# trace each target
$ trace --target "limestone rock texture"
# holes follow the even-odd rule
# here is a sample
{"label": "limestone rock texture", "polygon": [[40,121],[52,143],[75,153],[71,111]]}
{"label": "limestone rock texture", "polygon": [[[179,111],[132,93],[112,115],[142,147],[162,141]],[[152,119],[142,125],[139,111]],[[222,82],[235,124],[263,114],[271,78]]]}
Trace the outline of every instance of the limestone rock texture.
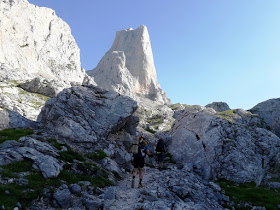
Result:
{"label": "limestone rock texture", "polygon": [[171,131],[172,141],[169,146],[169,150],[177,161],[189,164],[202,174],[206,178],[224,178],[236,182],[248,182],[253,181],[257,184],[260,184],[268,169],[274,165],[278,160],[280,138],[268,130],[265,129],[266,125],[261,118],[244,110],[230,110],[222,112],[217,112],[213,109],[200,106],[187,106],[177,118]]}
{"label": "limestone rock texture", "polygon": [[152,51],[151,44],[147,28],[146,26],[142,25],[134,30],[132,28],[124,30],[118,31],[112,46],[108,52],[103,57],[98,64],[96,68],[86,73],[93,77],[98,86],[102,87],[102,88],[115,91],[121,94],[129,96],[135,99],[140,95],[161,103],[170,103],[170,101],[165,93],[161,88],[157,80],[156,71]]}
{"label": "limestone rock texture", "polygon": [[270,99],[266,101],[260,103],[255,106],[251,109],[249,111],[253,113],[257,114],[264,119],[264,120],[271,129],[276,135],[280,136],[280,98],[275,98],[277,99]]}
{"label": "limestone rock texture", "polygon": [[82,83],[85,76],[85,71],[81,68],[80,61],[80,51],[76,43],[74,38],[71,34],[71,29],[63,20],[58,17],[52,9],[36,6],[31,4],[26,0],[1,0],[0,5],[0,62],[11,70],[7,72],[7,68],[0,68],[0,75],[4,75],[14,80],[21,79],[30,79],[39,76],[49,79],[55,79]]}
{"label": "limestone rock texture", "polygon": [[211,108],[212,108],[216,111],[220,112],[230,110],[230,108],[227,103],[223,102],[214,102],[210,104],[208,104],[204,107]]}
{"label": "limestone rock texture", "polygon": [[42,125],[44,129],[49,130],[54,134],[69,139],[73,142],[77,142],[81,143],[86,142],[93,143],[103,138],[108,136],[111,132],[115,132],[122,128],[137,108],[137,103],[129,97],[121,95],[115,92],[104,90],[93,86],[89,87],[77,86],[67,89],[65,89],[54,98],[48,100],[42,110],[37,120]]}

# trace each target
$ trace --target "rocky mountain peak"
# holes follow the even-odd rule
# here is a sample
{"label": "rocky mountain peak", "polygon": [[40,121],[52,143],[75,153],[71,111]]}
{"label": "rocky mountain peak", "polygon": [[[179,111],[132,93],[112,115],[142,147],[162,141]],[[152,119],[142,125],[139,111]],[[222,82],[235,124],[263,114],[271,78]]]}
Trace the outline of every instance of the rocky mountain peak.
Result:
{"label": "rocky mountain peak", "polygon": [[116,32],[116,36],[112,46],[108,52],[103,57],[95,69],[88,71],[89,75],[94,77],[97,84],[103,88],[113,90],[131,97],[136,98],[140,94],[150,99],[164,103],[169,103],[169,100],[166,95],[162,90],[157,80],[156,72],[150,40],[147,27],[142,25],[135,29],[127,29]]}
{"label": "rocky mountain peak", "polygon": [[[55,79],[82,83],[85,76],[85,71],[81,68],[80,61],[80,51],[73,36],[72,36],[70,27],[63,20],[56,16],[55,12],[51,9],[43,7],[38,7],[29,3],[27,0],[1,0],[0,5],[0,63],[4,64],[10,68],[14,72],[21,72],[22,79],[30,79],[39,76],[50,79]],[[1,73],[1,79],[6,78],[7,70],[3,70]],[[16,78],[12,78],[13,73],[9,71],[8,79],[13,80]]]}

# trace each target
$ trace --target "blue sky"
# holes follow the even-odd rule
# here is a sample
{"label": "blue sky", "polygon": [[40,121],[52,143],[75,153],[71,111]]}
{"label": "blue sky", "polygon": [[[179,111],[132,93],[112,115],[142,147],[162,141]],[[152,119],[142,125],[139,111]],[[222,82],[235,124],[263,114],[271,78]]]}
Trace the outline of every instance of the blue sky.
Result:
{"label": "blue sky", "polygon": [[159,83],[173,103],[179,103],[205,105],[214,101],[223,101],[228,103],[231,108],[238,108],[249,109],[258,103],[268,99],[280,97],[280,0],[274,0],[267,1],[261,0],[179,0],[172,1],[152,0],[133,1],[129,0],[83,0],[79,1],[69,0],[29,0],[29,2],[40,6],[50,7],[55,10],[57,15],[70,25],[72,32],[81,51],[81,64],[87,70],[93,69],[105,53],[112,45],[116,31],[129,28],[136,28],[142,24],[147,25],[150,36]]}

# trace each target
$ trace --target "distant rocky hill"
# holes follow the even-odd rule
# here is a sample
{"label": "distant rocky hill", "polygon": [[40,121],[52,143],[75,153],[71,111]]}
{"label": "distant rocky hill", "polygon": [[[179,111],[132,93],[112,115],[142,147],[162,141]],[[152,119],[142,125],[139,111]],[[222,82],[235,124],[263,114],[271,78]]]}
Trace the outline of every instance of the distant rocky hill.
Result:
{"label": "distant rocky hill", "polygon": [[157,80],[156,71],[154,63],[151,45],[147,27],[142,25],[135,30],[131,29],[122,30],[117,32],[113,45],[93,70],[86,72],[91,76],[93,76],[98,86],[99,86],[105,89],[112,90],[136,99],[139,96],[143,96],[155,101],[162,103],[171,103],[167,96],[161,88]]}

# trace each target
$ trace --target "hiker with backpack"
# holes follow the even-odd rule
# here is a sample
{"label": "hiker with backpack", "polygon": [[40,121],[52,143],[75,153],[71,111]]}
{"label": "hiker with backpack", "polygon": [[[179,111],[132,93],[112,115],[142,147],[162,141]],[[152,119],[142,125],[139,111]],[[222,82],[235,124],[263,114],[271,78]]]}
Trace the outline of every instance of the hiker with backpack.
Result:
{"label": "hiker with backpack", "polygon": [[131,146],[131,151],[133,154],[134,159],[133,162],[134,167],[132,175],[133,175],[132,180],[131,187],[134,188],[135,184],[135,178],[138,172],[138,168],[140,170],[139,175],[139,183],[138,188],[144,187],[142,185],[142,180],[144,176],[144,168],[145,162],[144,157],[145,159],[146,154],[150,155],[149,147],[143,136],[139,136],[139,138],[134,139]]}
{"label": "hiker with backpack", "polygon": [[158,160],[159,166],[159,170],[162,170],[163,168],[164,154],[166,151],[166,146],[163,140],[164,139],[159,139],[159,140],[156,146],[156,152]]}

